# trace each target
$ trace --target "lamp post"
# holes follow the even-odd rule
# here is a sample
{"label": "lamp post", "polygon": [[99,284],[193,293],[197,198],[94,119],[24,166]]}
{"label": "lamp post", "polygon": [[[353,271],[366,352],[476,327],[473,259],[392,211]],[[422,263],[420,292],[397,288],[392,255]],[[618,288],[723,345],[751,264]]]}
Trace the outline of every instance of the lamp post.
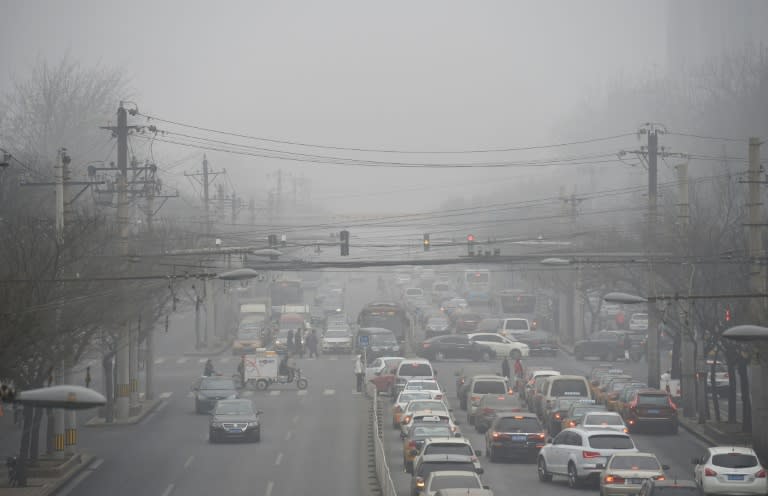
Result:
{"label": "lamp post", "polygon": [[722,338],[747,345],[753,349],[753,358],[749,365],[751,409],[751,426],[753,447],[761,460],[765,463],[768,459],[768,427],[764,421],[768,416],[768,328],[755,325],[741,325],[730,328],[723,332]]}

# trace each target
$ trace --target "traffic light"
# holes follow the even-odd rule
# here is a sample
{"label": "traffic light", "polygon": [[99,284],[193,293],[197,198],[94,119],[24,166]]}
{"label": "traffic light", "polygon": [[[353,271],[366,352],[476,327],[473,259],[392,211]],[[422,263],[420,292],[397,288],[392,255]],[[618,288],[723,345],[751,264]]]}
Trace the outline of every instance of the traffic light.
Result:
{"label": "traffic light", "polygon": [[424,251],[429,251],[430,249],[430,234],[426,233],[425,233],[423,237],[423,247]]}
{"label": "traffic light", "polygon": [[468,234],[467,237],[467,241],[468,255],[473,257],[474,253],[474,248],[475,236],[472,234]]}
{"label": "traffic light", "polygon": [[268,242],[269,248],[274,249],[277,247],[277,237],[275,234],[272,234],[268,235]]}
{"label": "traffic light", "polygon": [[344,230],[339,233],[340,242],[340,246],[341,256],[349,256],[349,231]]}
{"label": "traffic light", "polygon": [[725,320],[726,322],[730,322],[732,316],[731,313],[731,309],[728,307],[726,307],[725,312]]}

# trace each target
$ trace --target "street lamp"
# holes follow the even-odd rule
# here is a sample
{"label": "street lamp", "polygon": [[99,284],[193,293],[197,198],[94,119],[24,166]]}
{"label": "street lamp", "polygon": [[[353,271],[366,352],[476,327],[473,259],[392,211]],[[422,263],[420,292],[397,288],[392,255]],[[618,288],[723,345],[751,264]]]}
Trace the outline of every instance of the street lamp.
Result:
{"label": "street lamp", "polygon": [[544,265],[553,266],[562,266],[569,265],[573,262],[569,259],[567,259],[552,257],[554,258],[547,258],[540,261],[540,264]]}
{"label": "street lamp", "polygon": [[222,273],[218,275],[218,279],[230,281],[231,280],[247,280],[252,279],[258,277],[260,273],[254,269],[246,268],[242,268]]}
{"label": "street lamp", "polygon": [[[659,336],[659,331],[658,326],[651,325],[651,320],[649,319],[647,349],[648,378],[647,382],[650,387],[658,388],[660,384]],[[620,292],[609,292],[602,299],[608,303],[627,304],[636,304],[649,303],[648,299],[641,296]],[[648,310],[650,315],[655,309],[649,306]],[[651,305],[655,305],[655,301]]]}

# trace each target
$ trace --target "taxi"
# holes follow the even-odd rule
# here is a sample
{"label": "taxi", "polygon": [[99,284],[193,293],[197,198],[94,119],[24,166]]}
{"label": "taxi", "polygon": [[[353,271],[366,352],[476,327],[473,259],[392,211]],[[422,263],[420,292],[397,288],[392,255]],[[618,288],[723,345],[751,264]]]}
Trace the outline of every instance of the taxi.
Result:
{"label": "taxi", "polygon": [[598,403],[604,404],[605,398],[606,390],[612,381],[616,379],[621,379],[632,380],[632,377],[626,374],[604,374],[600,379],[597,389],[597,393],[594,397]]}
{"label": "taxi", "polygon": [[553,437],[562,429],[562,421],[564,417],[568,412],[572,404],[584,401],[582,399],[574,397],[556,397],[554,405],[549,411],[549,415],[544,420],[545,427],[546,427],[550,436]]}
{"label": "taxi", "polygon": [[460,438],[461,434],[458,427],[447,412],[437,412],[430,410],[426,410],[424,411],[417,411],[404,417],[401,423],[401,432],[407,433],[412,426],[420,423],[437,424],[447,425],[453,434]]}
{"label": "taxi", "polygon": [[399,429],[403,414],[409,402],[416,400],[426,400],[431,399],[431,394],[427,391],[417,391],[413,390],[411,391],[403,391],[398,395],[392,408],[392,424],[394,429]]}
{"label": "taxi", "polygon": [[605,411],[605,407],[601,405],[596,404],[595,400],[582,399],[572,404],[571,405],[568,410],[563,416],[561,424],[561,430],[578,426],[581,422],[585,414],[590,411]]}
{"label": "taxi", "polygon": [[614,377],[608,380],[601,390],[601,396],[598,401],[603,404],[607,405],[608,398],[612,392],[616,391],[620,391],[623,384],[627,384],[632,382],[636,382],[636,379],[626,375]]}
{"label": "taxi", "polygon": [[647,388],[646,384],[638,382],[614,382],[606,396],[606,408],[610,411],[619,412],[619,399],[622,393],[628,388],[634,387],[641,388]]}
{"label": "taxi", "polygon": [[263,332],[261,328],[255,326],[251,327],[241,326],[233,343],[232,348],[232,355],[241,355],[254,353],[258,349],[264,346]]}
{"label": "taxi", "polygon": [[616,375],[620,375],[624,374],[624,371],[613,366],[605,364],[607,365],[599,365],[593,368],[590,373],[589,379],[593,398],[597,398],[598,389],[601,380],[604,376],[609,374]]}
{"label": "taxi", "polygon": [[402,446],[403,450],[403,464],[406,472],[411,472],[413,468],[413,461],[418,455],[422,447],[427,439],[436,438],[453,438],[455,435],[451,430],[449,426],[438,421],[433,422],[425,421],[412,426],[405,432],[401,433]]}

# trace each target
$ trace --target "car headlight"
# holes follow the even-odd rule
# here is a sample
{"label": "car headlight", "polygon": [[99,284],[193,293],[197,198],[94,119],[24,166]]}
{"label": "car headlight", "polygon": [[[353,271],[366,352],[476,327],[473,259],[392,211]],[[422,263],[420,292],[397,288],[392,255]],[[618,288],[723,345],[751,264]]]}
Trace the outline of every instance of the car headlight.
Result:
{"label": "car headlight", "polygon": [[226,397],[226,399],[230,400],[233,399],[237,399],[237,394],[235,393],[232,394]]}
{"label": "car headlight", "polygon": [[257,427],[259,426],[259,422],[257,421],[251,421],[253,422],[248,422],[248,427]]}
{"label": "car headlight", "polygon": [[220,428],[222,427],[222,423],[220,422],[212,422],[211,425],[212,428]]}
{"label": "car headlight", "polygon": [[400,349],[401,348],[397,345],[396,345],[394,346],[393,347],[393,351],[398,352]]}

